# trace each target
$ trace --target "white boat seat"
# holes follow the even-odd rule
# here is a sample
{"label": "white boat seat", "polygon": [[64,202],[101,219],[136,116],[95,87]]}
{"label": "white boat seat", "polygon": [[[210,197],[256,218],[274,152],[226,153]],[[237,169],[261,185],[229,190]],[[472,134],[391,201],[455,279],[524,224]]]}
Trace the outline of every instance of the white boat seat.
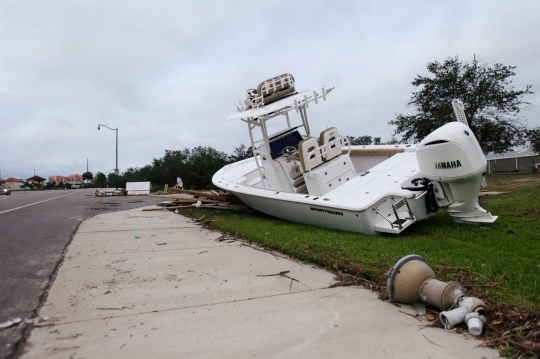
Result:
{"label": "white boat seat", "polygon": [[298,148],[298,153],[300,165],[300,172],[307,172],[323,163],[322,154],[321,150],[317,142],[317,139],[313,137],[308,137],[299,143]]}
{"label": "white boat seat", "polygon": [[335,127],[331,127],[321,132],[319,142],[322,149],[323,159],[327,161],[338,156],[342,154],[341,143],[340,137],[338,131]]}
{"label": "white boat seat", "polygon": [[283,74],[278,76],[271,78],[260,83],[257,88],[257,93],[256,104],[262,102],[266,103],[274,99],[295,91],[294,84],[294,77],[289,74]]}

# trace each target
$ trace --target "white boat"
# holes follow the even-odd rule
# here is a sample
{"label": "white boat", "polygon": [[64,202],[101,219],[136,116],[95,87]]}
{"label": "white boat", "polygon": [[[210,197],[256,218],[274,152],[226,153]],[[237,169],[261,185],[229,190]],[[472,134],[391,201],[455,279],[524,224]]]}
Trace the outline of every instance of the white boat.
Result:
{"label": "white boat", "polygon": [[[225,166],[214,175],[212,181],[218,187],[234,194],[254,209],[285,220],[341,230],[373,234],[384,232],[398,234],[416,222],[425,220],[439,210],[446,209],[457,223],[490,223],[498,219],[478,205],[479,188],[486,185],[484,179],[486,159],[466,120],[463,105],[457,99],[452,102],[458,121],[439,127],[418,144],[351,146],[347,137],[341,136],[335,126],[324,129],[314,137],[307,118],[307,110],[327,100],[334,87],[322,87],[302,92],[296,92],[293,78],[289,73],[261,82],[256,90],[250,90],[239,99],[236,111],[227,120],[240,120],[247,124],[254,157]],[[272,134],[267,131],[269,121],[280,123],[282,129]],[[329,125],[337,124],[336,119],[330,118]]]}

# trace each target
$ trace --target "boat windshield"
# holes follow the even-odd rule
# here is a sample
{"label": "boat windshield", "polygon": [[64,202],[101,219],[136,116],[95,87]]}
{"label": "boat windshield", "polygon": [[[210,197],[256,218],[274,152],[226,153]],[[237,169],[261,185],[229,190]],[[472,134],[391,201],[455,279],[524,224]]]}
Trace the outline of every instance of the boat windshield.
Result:
{"label": "boat windshield", "polygon": [[294,132],[290,132],[283,135],[277,136],[271,139],[270,138],[270,143],[271,155],[273,159],[280,157],[282,155],[282,151],[285,147],[289,147],[291,146],[297,148],[299,142],[303,139],[300,133],[296,129]]}

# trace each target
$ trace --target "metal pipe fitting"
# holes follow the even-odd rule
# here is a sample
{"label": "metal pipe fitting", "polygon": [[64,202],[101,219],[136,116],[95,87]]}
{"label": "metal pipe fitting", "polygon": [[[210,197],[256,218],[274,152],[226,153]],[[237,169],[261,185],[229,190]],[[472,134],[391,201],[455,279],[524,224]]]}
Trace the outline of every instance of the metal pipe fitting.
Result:
{"label": "metal pipe fitting", "polygon": [[447,310],[456,305],[458,298],[464,296],[465,289],[457,282],[452,282],[448,283],[440,281],[436,279],[427,279],[422,285],[420,289],[420,295],[423,302],[444,310]]}

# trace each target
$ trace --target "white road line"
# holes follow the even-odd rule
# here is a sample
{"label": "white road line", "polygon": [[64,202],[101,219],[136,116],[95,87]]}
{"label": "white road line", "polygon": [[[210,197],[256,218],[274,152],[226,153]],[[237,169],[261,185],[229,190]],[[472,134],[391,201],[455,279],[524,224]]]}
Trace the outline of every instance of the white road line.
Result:
{"label": "white road line", "polygon": [[0,214],[2,214],[6,213],[20,209],[31,206],[35,205],[52,200],[63,197],[71,195],[78,192],[73,192],[68,194],[56,197],[41,201],[30,204],[23,206],[7,210],[0,212]]}

